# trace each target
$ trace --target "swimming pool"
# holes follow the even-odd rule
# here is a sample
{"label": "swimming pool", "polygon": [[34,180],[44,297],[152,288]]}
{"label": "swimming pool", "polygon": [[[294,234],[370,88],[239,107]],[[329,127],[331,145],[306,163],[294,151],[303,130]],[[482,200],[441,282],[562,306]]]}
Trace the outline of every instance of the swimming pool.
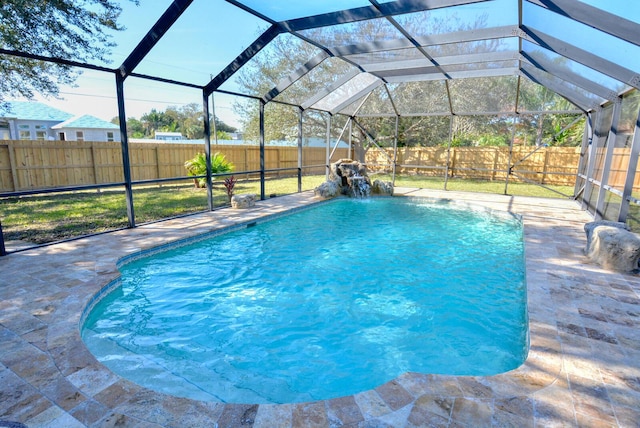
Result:
{"label": "swimming pool", "polygon": [[119,374],[147,387],[174,395],[225,402],[264,403],[298,402],[344,396],[375,387],[407,371],[463,375],[490,375],[513,369],[524,361],[527,351],[527,333],[522,226],[518,218],[485,211],[455,208],[448,204],[393,198],[380,198],[365,200],[336,200],[313,208],[123,265],[121,286],[100,301],[87,316],[82,330],[83,340],[100,361]]}

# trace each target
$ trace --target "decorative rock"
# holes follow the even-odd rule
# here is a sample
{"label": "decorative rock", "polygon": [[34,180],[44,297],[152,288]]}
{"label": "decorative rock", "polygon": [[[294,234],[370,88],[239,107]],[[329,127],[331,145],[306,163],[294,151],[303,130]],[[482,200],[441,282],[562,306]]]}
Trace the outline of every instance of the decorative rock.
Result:
{"label": "decorative rock", "polygon": [[624,228],[614,226],[598,225],[593,228],[587,253],[588,258],[606,269],[628,273],[638,270],[638,264],[640,260],[640,237]]}
{"label": "decorative rock", "polygon": [[315,195],[325,198],[329,198],[342,194],[360,198],[369,196],[371,189],[371,182],[366,172],[366,167],[359,162],[348,159],[341,159],[330,165],[330,170],[329,179],[314,189]]}
{"label": "decorative rock", "polygon": [[589,253],[592,239],[593,231],[596,227],[601,226],[607,226],[619,228],[625,230],[630,231],[629,227],[626,223],[622,222],[618,222],[603,220],[596,221],[590,222],[584,225],[584,230],[586,234],[587,242],[585,253]]}
{"label": "decorative rock", "polygon": [[327,181],[322,183],[314,189],[314,195],[325,199],[332,198],[338,195],[340,190],[338,184],[334,181]]}
{"label": "decorative rock", "polygon": [[388,181],[375,180],[373,183],[372,188],[372,192],[375,194],[387,195],[392,196],[394,190],[392,182]]}
{"label": "decorative rock", "polygon": [[231,206],[234,208],[241,209],[253,207],[255,206],[256,198],[256,194],[243,194],[241,195],[236,195],[232,196],[231,201]]}

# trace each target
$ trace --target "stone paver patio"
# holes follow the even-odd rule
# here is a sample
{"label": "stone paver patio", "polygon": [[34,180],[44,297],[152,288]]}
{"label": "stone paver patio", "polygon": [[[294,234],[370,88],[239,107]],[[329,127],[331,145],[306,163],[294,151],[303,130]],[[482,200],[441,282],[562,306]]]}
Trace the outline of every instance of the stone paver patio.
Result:
{"label": "stone paver patio", "polygon": [[332,400],[284,405],[225,404],[172,397],[143,388],[112,373],[95,359],[81,341],[79,325],[83,311],[100,289],[118,277],[116,263],[122,257],[169,242],[300,207],[317,201],[310,192],[260,201],[250,210],[225,209],[20,252],[0,258],[0,426],[59,427],[209,427],[251,426],[256,427],[545,427],[560,426],[601,427],[640,427],[640,277],[604,271],[586,260],[583,251],[586,241],[582,226],[592,219],[572,201],[397,188],[398,195],[444,198],[522,214],[525,226],[528,296],[531,347],[526,362],[516,370],[491,377],[462,377],[407,373],[373,390]]}

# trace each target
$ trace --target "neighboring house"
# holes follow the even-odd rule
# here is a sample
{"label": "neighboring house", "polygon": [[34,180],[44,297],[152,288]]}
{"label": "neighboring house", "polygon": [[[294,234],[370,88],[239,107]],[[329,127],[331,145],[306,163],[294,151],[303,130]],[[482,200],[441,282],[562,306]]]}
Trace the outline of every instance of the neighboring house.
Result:
{"label": "neighboring house", "polygon": [[156,131],[155,134],[155,138],[156,140],[167,141],[177,141],[184,140],[184,138],[180,132],[162,132]]}
{"label": "neighboring house", "polygon": [[119,126],[114,124],[89,115],[76,116],[56,125],[52,126],[52,130],[55,130],[57,136],[56,140],[69,141],[108,141],[106,142],[120,141],[120,135]]}
{"label": "neighboring house", "polygon": [[0,140],[51,140],[84,141],[120,141],[120,135],[119,126],[103,120],[87,115],[76,117],[68,113],[38,102],[24,101],[9,101],[0,104]]}

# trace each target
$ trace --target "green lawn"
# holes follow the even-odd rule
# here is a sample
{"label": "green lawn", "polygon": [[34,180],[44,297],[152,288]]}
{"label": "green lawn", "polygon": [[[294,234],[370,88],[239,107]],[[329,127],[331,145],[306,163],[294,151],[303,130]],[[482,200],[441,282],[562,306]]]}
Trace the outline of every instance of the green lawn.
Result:
{"label": "green lawn", "polygon": [[[22,240],[38,244],[127,227],[127,210],[124,190],[107,190],[98,191],[84,191],[0,199],[0,217],[5,241]],[[203,211],[207,209],[206,189],[195,189],[190,181],[183,184],[168,184],[139,187],[134,187],[134,211],[137,224]],[[505,182],[493,182],[452,179],[448,181],[447,190],[454,190],[503,194]],[[265,194],[278,196],[297,192],[297,178],[268,179],[265,184]],[[443,189],[443,179],[417,176],[397,176],[396,186]],[[508,194],[547,197],[564,197],[538,186],[511,182]],[[260,183],[254,180],[237,182],[235,194],[252,193],[260,194]],[[215,182],[214,187],[214,207],[229,206],[229,201],[221,182]],[[324,176],[304,176],[302,191],[312,189],[324,181]],[[574,188],[566,186],[555,186],[557,191],[570,195]],[[390,180],[389,176],[373,175],[372,179]]]}
{"label": "green lawn", "polygon": [[[573,195],[574,186],[545,186],[554,190],[548,190],[540,186],[524,183],[518,183],[510,182],[508,185],[508,195],[556,198],[567,198]],[[499,194],[504,194],[505,190],[505,181],[493,181],[473,180],[454,178],[450,178],[447,183],[447,190],[454,191],[462,191]],[[444,189],[444,180],[440,177],[428,177],[413,175],[396,176],[395,185],[399,187],[413,187],[429,189]],[[391,180],[391,176],[379,174],[371,177],[373,179]]]}

